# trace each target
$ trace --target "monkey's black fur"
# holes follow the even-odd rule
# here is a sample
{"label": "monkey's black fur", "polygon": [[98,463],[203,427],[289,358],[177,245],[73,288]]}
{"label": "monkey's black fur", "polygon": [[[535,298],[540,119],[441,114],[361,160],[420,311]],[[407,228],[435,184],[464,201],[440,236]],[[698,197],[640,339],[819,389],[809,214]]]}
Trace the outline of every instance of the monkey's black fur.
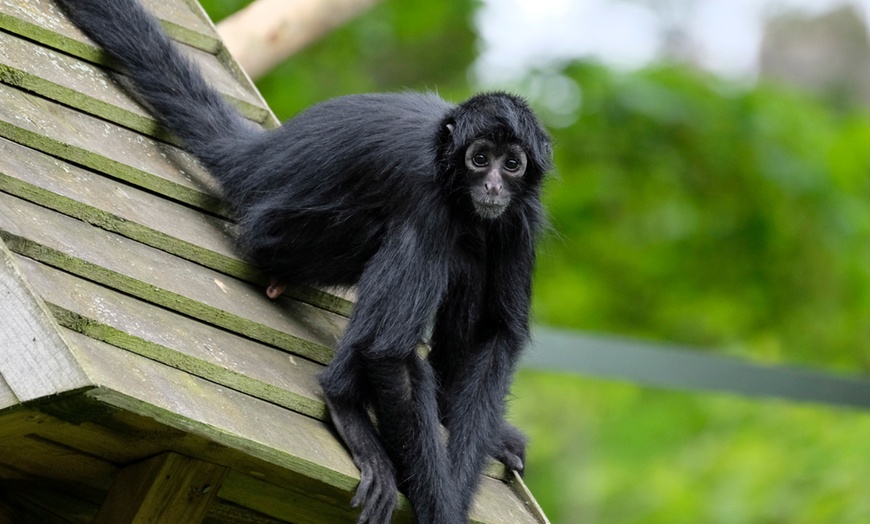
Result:
{"label": "monkey's black fur", "polygon": [[[316,105],[271,132],[251,126],[212,89],[166,37],[155,19],[134,0],[61,0],[74,22],[126,69],[139,96],[222,185],[224,196],[236,211],[241,231],[239,243],[246,255],[267,274],[286,284],[358,285],[358,300],[333,362],[320,378],[331,415],[362,474],[353,505],[364,505],[359,522],[388,522],[395,507],[397,486],[410,496],[419,523],[453,524],[465,521],[487,454],[518,470],[524,467],[525,436],[504,421],[504,401],[518,354],[527,340],[535,239],[544,218],[539,197],[542,180],[550,165],[550,139],[525,102],[504,92],[479,95],[456,107],[431,94],[377,94],[342,97]],[[433,317],[432,349],[426,359],[415,351]],[[446,447],[441,439],[440,422],[449,430]],[[376,413],[377,429],[368,415],[369,407]],[[490,156],[467,157],[479,149]]]}

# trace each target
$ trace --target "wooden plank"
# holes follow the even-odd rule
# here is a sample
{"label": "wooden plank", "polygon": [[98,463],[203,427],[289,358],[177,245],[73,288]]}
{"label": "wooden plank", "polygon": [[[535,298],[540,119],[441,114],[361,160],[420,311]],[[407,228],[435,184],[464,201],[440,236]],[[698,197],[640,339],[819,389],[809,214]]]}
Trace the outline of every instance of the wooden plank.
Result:
{"label": "wooden plank", "polygon": [[[86,43],[91,43],[65,16],[60,8],[51,0],[0,0],[0,28],[15,32],[15,28],[21,30],[23,35],[36,40],[44,40],[25,33],[39,30],[45,39],[63,38]],[[157,15],[167,32],[175,39],[213,54],[218,50],[220,38],[206,27],[209,25],[199,18],[187,7],[187,16],[181,11],[188,6],[161,6],[161,0],[144,0],[149,10]],[[196,36],[191,36],[190,33],[200,33]]]}
{"label": "wooden plank", "polygon": [[3,437],[0,441],[0,463],[33,477],[51,479],[57,482],[78,485],[79,493],[86,493],[90,496],[106,491],[109,486],[111,477],[115,474],[117,467],[99,458],[78,453],[66,447],[31,434]]}
{"label": "wooden plank", "polygon": [[0,81],[25,89],[150,135],[166,138],[165,133],[159,133],[157,123],[142,106],[131,99],[124,91],[102,68],[35,44],[8,33],[0,32]]}
{"label": "wooden plank", "polygon": [[93,524],[143,524],[157,522],[198,524],[203,520],[210,505],[219,491],[227,472],[227,468],[173,453],[166,453],[125,468],[119,472],[95,519]]}
{"label": "wooden plank", "polygon": [[103,387],[87,392],[88,397],[120,410],[138,414],[182,431],[195,434],[227,447],[244,450],[251,455],[350,493],[358,481],[357,471],[345,449],[335,438],[329,427],[322,422],[257,399],[73,332],[66,332],[81,354],[81,363]]}
{"label": "wooden plank", "polygon": [[160,0],[142,0],[143,5],[156,16],[160,19],[164,27],[173,38],[187,44],[215,54],[219,48],[221,39],[212,25],[195,14],[184,2]]}
{"label": "wooden plank", "polygon": [[[198,211],[72,165],[45,154],[0,138],[0,190],[75,217],[97,226],[198,263],[210,268],[265,287],[266,279],[238,257],[231,242],[233,224]],[[348,299],[307,287],[287,290],[288,296],[345,316],[349,314],[352,304]]]}
{"label": "wooden plank", "polygon": [[6,246],[0,241],[0,371],[7,393],[0,393],[0,402],[8,405],[15,400],[23,402],[88,386],[92,383],[79,365],[59,332],[59,328],[45,306],[20,272]]}
{"label": "wooden plank", "polygon": [[209,511],[203,523],[208,524],[285,524],[285,521],[276,519],[261,513],[253,511],[235,504],[218,499],[215,503],[210,506]]}
{"label": "wooden plank", "polygon": [[[117,73],[113,76],[104,68],[33,43],[8,33],[0,32],[0,81],[20,87],[127,127],[165,140],[169,139],[169,135],[159,127],[153,117],[116,82]],[[256,122],[263,122],[269,114],[269,110],[226,97],[243,115]]]}
{"label": "wooden plank", "polygon": [[[141,414],[174,427],[187,430],[229,447],[246,449],[250,454],[340,489],[346,493],[346,499],[333,502],[345,508],[358,481],[358,473],[346,451],[329,428],[322,423],[194,377],[176,370],[73,333],[68,334],[79,348],[84,367],[106,387],[89,391],[85,394],[122,410]],[[471,522],[490,523],[535,523],[535,519],[504,482],[483,478]],[[267,508],[252,508],[269,514]]]}
{"label": "wooden plank", "polygon": [[[0,28],[91,62],[103,64],[108,63],[108,58],[97,45],[74,26],[51,0],[0,0]],[[243,112],[252,111],[256,114],[268,109],[248,78],[229,60],[223,44],[221,44],[213,49],[202,50],[186,45],[179,46],[181,52],[198,65],[200,70],[207,81],[239,107],[248,106]],[[173,34],[173,27],[165,25],[173,39],[183,35]],[[214,56],[215,51],[220,54],[221,58]],[[275,120],[269,111],[269,120]]]}
{"label": "wooden plank", "polygon": [[0,372],[0,411],[7,408],[20,404],[20,400],[14,393]]}
{"label": "wooden plank", "polygon": [[269,300],[262,291],[245,282],[216,272],[180,258],[0,192],[0,235],[13,251],[165,307],[324,363],[331,359],[333,348],[346,323],[345,318],[304,303],[285,301],[279,305]]}
{"label": "wooden plank", "polygon": [[295,357],[284,352],[147,303],[19,256],[16,262],[33,287],[47,303],[61,325],[176,368],[301,413],[325,420],[326,410],[316,377],[324,367],[301,357]]}
{"label": "wooden plank", "polygon": [[202,167],[189,155],[177,147],[145,137],[133,131],[7,86],[0,83],[0,136],[73,162],[98,170],[136,185],[165,195],[171,198],[218,213],[222,212],[222,205],[217,197],[218,187]]}
{"label": "wooden plank", "polygon": [[[341,506],[326,503],[314,497],[265,482],[252,477],[231,472],[227,477],[219,497],[244,507],[255,507],[260,511],[284,521],[296,524],[311,524],[355,522],[359,512],[350,508],[350,493]],[[391,522],[393,524],[403,524],[413,522],[409,502],[403,497],[402,508]]]}
{"label": "wooden plank", "polygon": [[[181,429],[168,426],[152,417],[153,407],[143,415],[109,406],[98,399],[81,394],[60,399],[56,402],[39,404],[39,410],[23,409],[0,413],[0,441],[36,434],[43,440],[53,442],[64,447],[70,452],[97,460],[125,464],[136,462],[166,451],[172,451],[229,467],[234,471],[297,493],[316,494],[316,498],[323,503],[345,506],[349,496],[348,492],[252,454],[250,446],[244,445],[229,447],[191,432],[188,427]],[[86,488],[77,496],[84,496],[90,500],[102,500],[103,494],[92,497],[96,486],[108,487],[110,480],[94,479],[82,476],[76,482]],[[24,479],[29,476],[4,465],[0,459],[0,478]],[[286,423],[286,417],[280,417],[277,423]],[[244,409],[244,405],[230,409]]]}
{"label": "wooden plank", "polygon": [[[0,441],[11,435],[32,434],[36,431],[42,439],[95,460],[105,456],[118,463],[133,462],[167,449],[227,466],[232,470],[218,496],[222,499],[270,516],[283,519],[292,513],[295,522],[308,518],[316,519],[317,511],[332,515],[353,514],[348,504],[356,484],[341,489],[286,467],[286,461],[278,460],[283,450],[259,453],[258,443],[234,444],[232,435],[214,442],[214,435],[224,431],[224,427],[210,428],[209,435],[196,434],[195,424],[176,420],[171,413],[160,414],[160,409],[147,408],[138,416],[126,408],[137,404],[135,400],[121,398],[114,403],[124,406],[119,410],[108,410],[100,403],[106,399],[82,394],[55,404],[42,404],[40,412],[25,410],[0,415]],[[479,497],[495,502],[476,505],[472,518],[475,523],[506,522],[533,523],[535,518],[522,512],[522,501],[509,499],[514,496],[503,482],[484,478]],[[258,418],[262,413],[236,404],[234,398],[226,399],[219,393],[210,402],[216,402],[217,412],[228,408]],[[124,364],[134,380],[157,380],[153,387],[159,389],[164,385],[160,373],[152,374],[153,370]],[[293,424],[295,418],[278,416],[261,420],[270,425],[265,434],[282,433],[284,424]],[[191,395],[202,409],[210,409],[204,398],[211,397],[208,391],[195,389],[181,395],[182,404],[189,404]],[[80,477],[76,485],[83,485],[80,497],[93,492],[93,485],[103,485],[98,479]],[[407,500],[400,498],[402,510],[397,518],[400,522],[404,521],[408,505]],[[162,426],[167,420],[183,430],[175,430]],[[286,432],[283,438],[292,440],[296,432]],[[120,361],[109,359],[107,366],[118,366]],[[296,507],[282,503],[281,500],[296,501]],[[0,459],[0,477],[7,477]],[[304,505],[309,497],[317,500],[310,506]],[[63,417],[71,417],[68,423],[47,412]],[[90,465],[85,471],[92,472],[99,468]],[[313,434],[306,438],[316,439],[319,435]],[[352,518],[335,522],[353,522]]]}
{"label": "wooden plank", "polygon": [[80,219],[97,226],[234,276],[251,281],[258,281],[258,274],[236,254],[231,240],[233,227],[231,223],[131,186],[78,167],[43,153],[0,138],[0,190]]}

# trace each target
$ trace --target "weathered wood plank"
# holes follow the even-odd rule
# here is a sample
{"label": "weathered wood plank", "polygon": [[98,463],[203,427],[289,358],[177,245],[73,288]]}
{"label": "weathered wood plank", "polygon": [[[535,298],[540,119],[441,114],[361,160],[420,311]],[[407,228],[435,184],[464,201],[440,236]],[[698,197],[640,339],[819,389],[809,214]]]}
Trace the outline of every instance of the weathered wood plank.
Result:
{"label": "weathered wood plank", "polygon": [[107,491],[111,478],[117,469],[114,465],[95,457],[79,454],[66,447],[32,434],[7,437],[0,439],[0,463],[32,476],[45,478],[66,483],[77,483],[84,479],[88,479],[88,486],[82,486],[82,492]]}
{"label": "weathered wood plank", "polygon": [[13,251],[149,301],[278,347],[292,351],[322,363],[329,362],[335,344],[346,323],[345,318],[307,304],[285,301],[279,305],[269,300],[264,293],[245,282],[216,272],[180,258],[0,192],[0,235]]}
{"label": "weathered wood plank", "polygon": [[0,410],[20,404],[20,400],[14,393],[3,377],[1,372],[0,375]]}
{"label": "weathered wood plank", "polygon": [[242,261],[233,248],[231,223],[101,175],[78,167],[43,153],[0,138],[0,190],[64,213],[100,227],[237,277],[252,281],[258,281],[255,270]]}
{"label": "weathered wood plank", "polygon": [[[212,436],[224,430],[220,427],[211,429],[208,436],[191,434],[194,425],[176,421],[172,424],[183,429],[177,430],[161,425],[168,420],[174,420],[169,412],[155,418],[155,409],[146,407],[141,416],[123,409],[116,411],[90,405],[101,402],[83,394],[75,397],[68,397],[55,405],[43,404],[40,412],[21,410],[0,414],[0,442],[12,435],[38,434],[42,439],[96,460],[103,457],[117,463],[131,463],[166,450],[171,450],[230,467],[232,471],[218,497],[279,519],[294,511],[294,522],[301,521],[301,516],[310,515],[307,508],[289,508],[274,499],[263,498],[263,494],[279,494],[281,498],[303,502],[310,496],[319,502],[310,508],[326,512],[321,505],[334,506],[340,510],[328,510],[328,514],[350,513],[349,502],[353,488],[339,489],[286,467],[285,461],[276,460],[274,454],[256,452],[260,443],[246,445],[227,443],[231,436],[214,443]],[[502,482],[484,479],[480,497],[495,497],[498,507],[492,509],[486,506],[474,510],[472,521],[476,523],[534,523],[534,517],[515,512],[522,504],[518,501],[503,504],[503,497],[511,498],[510,488]],[[156,380],[152,387],[161,388],[163,383],[151,370],[133,366],[122,365],[136,381]],[[82,476],[76,480],[77,496],[93,494],[94,486],[103,486],[104,482]],[[218,395],[215,412],[235,403]],[[265,423],[281,426],[288,422],[287,417],[265,418]],[[195,388],[181,396],[189,402],[188,397],[201,398],[204,394]],[[135,405],[134,401],[121,399],[121,406]],[[6,473],[0,459],[0,476],[10,478]],[[70,418],[70,423],[59,419],[49,413]],[[119,361],[110,359],[108,366],[119,366]],[[242,412],[257,416],[256,412],[241,408]],[[94,472],[100,468],[88,467],[83,471]],[[209,409],[207,403],[196,402],[204,409]],[[292,439],[294,434],[288,432],[283,438]],[[402,508],[408,509],[407,501],[402,499]],[[402,522],[407,514],[403,512],[398,518]],[[493,510],[495,514],[483,513]]]}
{"label": "weathered wood plank", "polygon": [[35,92],[41,95],[150,135],[166,138],[165,133],[159,133],[157,124],[144,108],[129,97],[119,85],[114,82],[104,69],[38,45],[8,33],[0,32],[0,81]]}
{"label": "weathered wood plank", "polygon": [[90,391],[86,395],[109,406],[148,417],[162,424],[199,435],[229,448],[242,449],[251,455],[348,492],[357,484],[357,471],[347,453],[324,423],[204,380],[73,332],[66,333],[78,348],[82,364],[103,387]]}
{"label": "weathered wood plank", "polygon": [[[58,7],[50,0],[0,0],[0,28],[92,62],[105,64],[108,58],[97,46],[66,18]],[[250,105],[255,108],[266,109],[261,98],[256,93],[243,75],[233,76],[234,71],[212,54],[225,51],[221,44],[212,49],[202,50],[182,45],[180,50],[197,64],[208,82],[219,91],[245,105]],[[175,34],[170,24],[167,29],[172,37],[183,41],[184,34]]]}
{"label": "weathered wood plank", "polygon": [[[96,44],[77,29],[62,13],[52,0],[0,0],[0,28],[91,62],[107,64],[109,59]],[[202,50],[186,45],[179,46],[180,50],[199,67],[207,81],[225,96],[245,114],[261,115],[264,110],[268,113],[266,126],[275,126],[276,120],[248,79],[237,67],[221,43],[216,49]],[[178,39],[179,34],[173,34],[173,26],[166,27],[172,37]],[[219,57],[213,56],[214,51],[218,53]],[[254,119],[260,121],[258,116]]]}
{"label": "weathered wood plank", "polygon": [[[168,140],[169,136],[140,104],[134,101],[106,69],[36,44],[5,32],[0,32],[0,81],[32,91],[44,96],[149,135]],[[269,115],[268,110],[227,96],[227,100],[235,106],[243,115],[256,122],[263,122]]]}
{"label": "weathered wood plank", "polygon": [[165,453],[158,456],[124,468],[117,475],[95,519],[93,524],[143,524],[152,522],[183,523],[198,524],[204,519],[210,505],[215,498],[227,473],[227,468],[173,453]]}
{"label": "weathered wood plank", "polygon": [[[18,28],[24,36],[41,41],[63,38],[92,45],[88,39],[66,18],[59,7],[51,0],[0,0],[0,28],[16,32]],[[148,9],[157,15],[165,29],[174,39],[213,54],[219,49],[220,39],[209,27],[190,10],[186,14],[182,11],[186,6],[180,5],[164,6],[160,0],[145,0]],[[35,38],[28,33],[36,32],[44,38]]]}
{"label": "weathered wood plank", "polygon": [[[39,405],[40,412],[30,409],[10,410],[0,414],[0,441],[17,438],[23,435],[37,435],[44,440],[55,442],[80,455],[119,464],[133,463],[166,451],[172,451],[229,467],[235,471],[299,493],[316,494],[316,498],[324,503],[344,506],[349,494],[340,489],[270,461],[271,457],[253,456],[248,445],[229,447],[184,429],[169,426],[151,416],[154,409],[149,408],[144,415],[111,407],[99,400],[82,394]],[[84,487],[81,496],[94,493],[94,487],[107,486],[110,482],[81,476],[76,482]],[[0,478],[24,478],[26,474],[5,466],[0,459]],[[87,496],[88,500],[102,500],[103,495],[98,493],[96,497]],[[281,424],[286,423],[285,416],[275,422]],[[83,338],[86,344],[92,343],[89,339]]]}
{"label": "weathered wood plank", "polygon": [[92,383],[79,365],[59,332],[59,328],[45,306],[20,272],[6,246],[0,241],[0,374],[5,385],[14,395],[14,399],[7,393],[0,393],[0,403],[7,404],[15,400],[23,402],[88,386]]}
{"label": "weathered wood plank", "polygon": [[[227,389],[160,364],[70,332],[68,336],[79,348],[83,365],[105,387],[88,391],[87,395],[123,410],[141,414],[182,430],[190,431],[231,448],[246,449],[250,454],[340,489],[346,493],[346,498],[336,504],[345,507],[358,481],[358,473],[347,453],[331,431],[323,423]],[[505,483],[484,477],[472,517],[472,522],[517,523],[536,521]],[[268,514],[268,508],[255,508]]]}
{"label": "weathered wood plank", "polygon": [[301,357],[295,357],[284,352],[147,303],[19,256],[16,262],[32,286],[48,305],[61,325],[176,368],[312,417],[326,420],[326,413],[316,376],[324,367]]}
{"label": "weathered wood plank", "polygon": [[[227,477],[219,497],[244,507],[255,507],[260,511],[284,521],[300,524],[312,524],[354,522],[358,513],[350,508],[350,493],[341,506],[334,505],[320,501],[313,497],[278,486],[247,476],[232,472]],[[390,523],[394,524],[403,524],[412,522],[410,504],[403,498],[403,508]]]}
{"label": "weathered wood plank", "polygon": [[136,185],[165,195],[170,198],[216,212],[221,212],[222,206],[219,199],[213,195],[218,193],[217,185],[200,165],[189,155],[177,147],[145,137],[133,131],[29,94],[0,83],[0,136],[73,162],[98,170]]}
{"label": "weathered wood plank", "polygon": [[211,25],[197,15],[183,2],[168,2],[164,0],[142,0],[143,5],[160,19],[167,32],[177,40],[212,53],[216,52],[220,45],[220,37]]}
{"label": "weathered wood plank", "polygon": [[[216,270],[265,287],[265,278],[238,257],[232,246],[231,238],[233,226],[228,222],[94,173],[77,167],[45,154],[0,138],[0,190],[53,209]],[[345,316],[349,314],[352,304],[345,298],[310,288],[288,289],[288,296]]]}
{"label": "weathered wood plank", "polygon": [[284,521],[273,518],[259,512],[253,511],[230,502],[225,501],[218,499],[216,503],[212,504],[204,522],[206,524],[284,524]]}
{"label": "weathered wood plank", "polygon": [[538,503],[518,472],[511,471],[507,474],[511,477],[508,482],[514,493],[524,505],[530,513],[532,513],[540,524],[550,524],[549,520],[541,507]]}

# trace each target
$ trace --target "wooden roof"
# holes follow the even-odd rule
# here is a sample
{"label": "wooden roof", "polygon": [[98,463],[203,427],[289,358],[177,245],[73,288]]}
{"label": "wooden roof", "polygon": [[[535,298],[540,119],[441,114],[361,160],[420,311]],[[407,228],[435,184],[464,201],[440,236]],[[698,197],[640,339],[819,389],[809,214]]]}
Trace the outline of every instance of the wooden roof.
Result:
{"label": "wooden roof", "polygon": [[[329,424],[315,376],[329,360],[351,304],[347,299],[318,290],[296,290],[275,303],[266,298],[260,277],[231,249],[233,225],[212,192],[208,175],[160,130],[146,111],[126,95],[93,43],[72,26],[50,0],[0,0],[0,469],[0,517],[23,514],[49,522],[91,522],[101,506],[111,507],[112,489],[134,477],[171,478],[167,471],[189,471],[187,503],[205,501],[198,510],[207,522],[353,522],[355,513],[349,506],[359,473]],[[145,0],[212,82],[249,119],[271,128],[278,123],[249,80],[227,54],[215,30],[197,4],[182,1]],[[491,523],[538,522],[519,485],[502,481],[503,469],[490,468],[475,506],[473,521]],[[409,521],[408,502],[403,499],[398,521]],[[143,490],[141,504],[151,500]]]}

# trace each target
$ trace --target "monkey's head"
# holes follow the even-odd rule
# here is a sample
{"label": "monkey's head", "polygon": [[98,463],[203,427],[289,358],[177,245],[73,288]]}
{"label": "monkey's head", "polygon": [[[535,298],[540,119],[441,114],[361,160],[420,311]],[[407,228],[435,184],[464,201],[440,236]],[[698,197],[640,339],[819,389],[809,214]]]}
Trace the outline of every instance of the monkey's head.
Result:
{"label": "monkey's head", "polygon": [[442,126],[442,173],[452,194],[466,203],[470,202],[472,211],[481,218],[492,220],[501,217],[515,200],[532,197],[538,198],[543,177],[551,166],[552,156],[549,136],[525,101],[517,96],[504,93],[487,93],[475,96],[457,107]]}

